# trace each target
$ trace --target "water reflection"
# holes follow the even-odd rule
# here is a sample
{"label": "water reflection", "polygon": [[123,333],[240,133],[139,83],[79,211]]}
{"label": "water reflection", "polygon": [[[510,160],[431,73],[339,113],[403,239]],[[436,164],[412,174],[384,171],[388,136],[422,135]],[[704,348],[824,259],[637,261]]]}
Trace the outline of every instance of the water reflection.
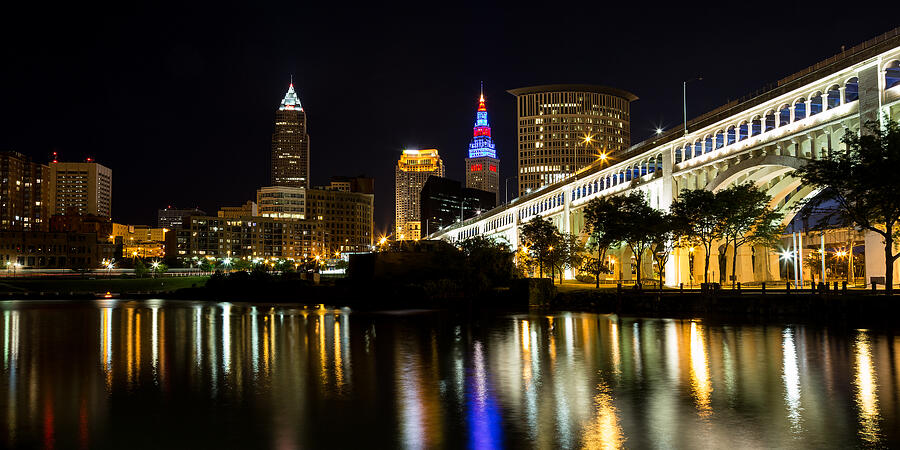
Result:
{"label": "water reflection", "polygon": [[[439,313],[353,313],[345,309],[233,303],[103,301],[96,303],[0,302],[3,354],[0,382],[2,447],[158,448],[169,447],[396,447],[407,448],[458,447],[481,448],[514,447],[820,447],[892,446],[898,444],[897,392],[900,339],[873,331],[853,332],[795,325],[721,325],[699,320],[646,319],[586,314],[487,316],[470,317]],[[135,425],[152,422],[154,432]],[[135,432],[147,437],[135,443]]]}
{"label": "water reflection", "polygon": [[859,412],[859,432],[862,440],[868,444],[877,444],[880,440],[880,421],[877,388],[877,381],[872,358],[871,341],[867,331],[859,330],[855,340],[854,347],[855,364],[854,385],[856,390],[855,397],[855,402]]}
{"label": "water reflection", "polygon": [[788,328],[783,331],[783,378],[785,389],[785,400],[788,410],[788,417],[791,423],[792,431],[796,433],[801,431],[801,416],[799,372],[795,347],[793,330]]}
{"label": "water reflection", "polygon": [[596,410],[594,420],[585,428],[584,448],[591,449],[604,449],[619,448],[623,447],[625,439],[622,432],[617,415],[617,411],[613,403],[613,398],[609,389],[605,384],[601,383],[597,387],[598,392],[593,399]]}
{"label": "water reflection", "polygon": [[695,321],[690,321],[690,358],[691,362],[690,375],[690,380],[691,388],[695,401],[699,416],[703,418],[709,417],[712,412],[711,402],[712,386],[710,378],[710,373],[703,327]]}

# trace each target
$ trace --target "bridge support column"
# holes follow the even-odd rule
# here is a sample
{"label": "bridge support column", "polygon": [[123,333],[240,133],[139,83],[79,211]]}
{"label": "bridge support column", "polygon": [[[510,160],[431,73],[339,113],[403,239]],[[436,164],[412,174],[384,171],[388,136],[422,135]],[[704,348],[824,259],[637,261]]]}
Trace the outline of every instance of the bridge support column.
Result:
{"label": "bridge support column", "polygon": [[[871,281],[872,277],[886,277],[886,268],[884,254],[884,240],[881,235],[872,231],[865,231],[864,237],[865,249],[865,282],[867,288],[871,288]],[[896,284],[898,280],[898,268],[899,265],[896,261],[892,266],[894,283]],[[895,245],[895,252],[897,246]]]}
{"label": "bridge support column", "polygon": [[738,282],[746,283],[747,282],[755,281],[753,266],[753,260],[752,253],[753,251],[749,245],[744,245],[738,248],[737,257],[737,269],[735,273]]}

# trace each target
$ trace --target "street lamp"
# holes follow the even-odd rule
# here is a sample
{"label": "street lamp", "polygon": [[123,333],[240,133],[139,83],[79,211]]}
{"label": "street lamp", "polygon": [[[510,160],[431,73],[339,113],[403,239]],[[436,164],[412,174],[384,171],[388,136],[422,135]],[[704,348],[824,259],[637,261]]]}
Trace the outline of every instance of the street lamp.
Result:
{"label": "street lamp", "polygon": [[517,179],[517,175],[513,175],[515,176],[510,176],[505,178],[505,191],[506,189],[505,196],[505,203],[509,203],[508,192],[508,181],[511,179]]}

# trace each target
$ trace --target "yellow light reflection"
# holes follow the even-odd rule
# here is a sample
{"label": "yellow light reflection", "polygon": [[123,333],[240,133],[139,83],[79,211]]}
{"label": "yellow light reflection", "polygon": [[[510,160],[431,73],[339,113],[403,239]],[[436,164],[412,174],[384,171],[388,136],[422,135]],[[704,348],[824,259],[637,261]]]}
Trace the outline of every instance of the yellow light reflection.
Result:
{"label": "yellow light reflection", "polygon": [[691,388],[698,411],[698,415],[702,418],[706,418],[710,416],[712,412],[710,401],[712,389],[706,348],[703,327],[696,322],[691,322],[690,335],[690,347],[691,365],[690,372]]}
{"label": "yellow light reflection", "polygon": [[861,439],[869,444],[878,444],[880,440],[880,420],[879,405],[877,393],[877,380],[874,368],[871,351],[871,340],[865,330],[860,330],[857,335],[854,346],[854,353],[856,360],[855,368],[856,370],[853,382],[856,389],[855,402],[859,411],[859,434]]}
{"label": "yellow light reflection", "polygon": [[105,378],[106,386],[108,390],[112,388],[112,333],[111,316],[112,308],[101,308],[101,326],[100,330],[101,352],[101,356]]}
{"label": "yellow light reflection", "polygon": [[586,449],[614,449],[623,447],[625,440],[617,415],[617,410],[613,403],[613,398],[608,387],[602,381],[597,387],[599,392],[594,396],[593,402],[596,409],[596,414],[591,422],[585,428],[583,440],[583,447]]}
{"label": "yellow light reflection", "polygon": [[522,348],[526,353],[529,349],[530,337],[529,326],[529,322],[526,320],[522,320],[522,326],[520,336]]}
{"label": "yellow light reflection", "polygon": [[141,361],[141,313],[137,311],[135,319],[135,347],[134,380],[136,384],[140,379]]}
{"label": "yellow light reflection", "polygon": [[340,322],[335,319],[334,325],[333,342],[334,352],[335,382],[338,388],[342,388],[344,383],[341,349],[341,340],[340,342],[341,331]]}
{"label": "yellow light reflection", "polygon": [[131,308],[127,308],[124,312],[126,316],[126,378],[128,383],[131,383],[133,379],[133,371],[131,363],[133,359],[133,317]]}
{"label": "yellow light reflection", "polygon": [[619,334],[618,325],[616,321],[617,319],[610,318],[609,324],[610,332],[610,346],[613,368],[613,372],[617,377],[621,371],[621,358],[619,344]]}
{"label": "yellow light reflection", "polygon": [[792,426],[792,432],[797,433],[802,431],[801,426],[800,388],[799,375],[799,369],[797,361],[793,330],[786,328],[783,332],[783,380],[785,387],[785,400],[788,410],[788,417]]}

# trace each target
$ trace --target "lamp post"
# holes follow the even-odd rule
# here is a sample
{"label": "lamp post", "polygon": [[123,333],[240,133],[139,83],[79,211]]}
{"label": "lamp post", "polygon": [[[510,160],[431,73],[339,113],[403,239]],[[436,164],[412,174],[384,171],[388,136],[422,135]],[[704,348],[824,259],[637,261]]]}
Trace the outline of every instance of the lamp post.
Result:
{"label": "lamp post", "polygon": [[513,175],[515,176],[510,176],[505,178],[505,203],[509,203],[508,193],[508,181],[511,179],[517,179],[517,175]]}
{"label": "lamp post", "polygon": [[699,76],[683,82],[683,107],[684,129],[684,134],[686,135],[688,134],[687,123],[687,118],[686,95],[686,87],[688,83],[695,81],[702,81],[702,77]]}

